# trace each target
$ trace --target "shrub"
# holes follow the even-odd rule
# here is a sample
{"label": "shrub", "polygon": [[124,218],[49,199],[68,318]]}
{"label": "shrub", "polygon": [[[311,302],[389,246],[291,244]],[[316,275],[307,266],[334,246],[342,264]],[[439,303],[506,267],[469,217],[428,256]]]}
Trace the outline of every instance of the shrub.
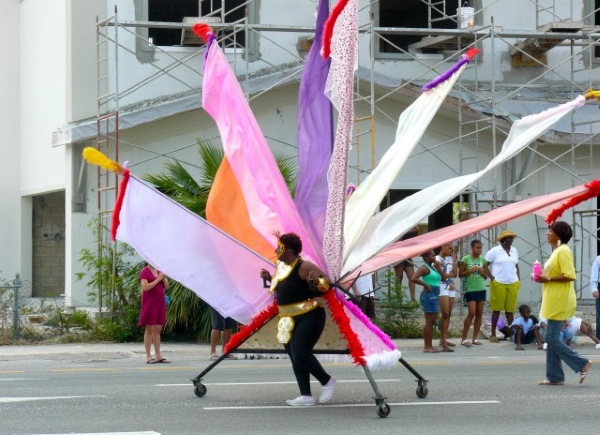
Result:
{"label": "shrub", "polygon": [[384,293],[379,305],[375,322],[378,326],[392,338],[422,338],[423,334],[423,316],[421,311],[418,307],[408,303],[408,299],[403,290],[397,282],[395,274],[392,269],[383,274],[383,284],[382,289]]}

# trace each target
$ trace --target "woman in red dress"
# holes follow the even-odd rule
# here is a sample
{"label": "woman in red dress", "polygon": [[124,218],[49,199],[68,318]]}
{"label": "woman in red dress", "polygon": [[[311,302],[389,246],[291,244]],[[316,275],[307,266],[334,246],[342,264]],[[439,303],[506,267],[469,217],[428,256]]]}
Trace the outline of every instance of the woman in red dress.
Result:
{"label": "woman in red dress", "polygon": [[[140,273],[140,278],[142,289],[142,295],[140,315],[138,324],[145,327],[144,338],[144,344],[146,355],[147,364],[162,363],[169,363],[170,361],[163,357],[160,350],[160,335],[162,327],[166,322],[166,311],[165,290],[169,289],[169,282],[165,274],[159,271],[152,264],[148,264]],[[155,356],[152,358],[151,349],[152,345],[154,345]]]}

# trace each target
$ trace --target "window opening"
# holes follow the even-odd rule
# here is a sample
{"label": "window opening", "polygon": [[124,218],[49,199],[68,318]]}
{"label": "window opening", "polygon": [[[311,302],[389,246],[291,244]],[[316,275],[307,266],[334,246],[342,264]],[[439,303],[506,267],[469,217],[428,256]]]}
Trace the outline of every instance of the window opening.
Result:
{"label": "window opening", "polygon": [[[148,21],[155,22],[183,22],[184,17],[213,17],[220,18],[221,22],[230,24],[242,21],[246,16],[246,6],[247,0],[148,0]],[[182,41],[182,31],[178,29],[149,28],[148,37],[155,46],[180,46]],[[218,33],[219,39],[223,39],[222,46],[230,48],[245,48],[245,35],[244,31],[227,30]]]}
{"label": "window opening", "polygon": [[[460,0],[406,0],[402,1],[392,0],[379,0],[378,22],[380,27],[411,28],[457,29],[456,11],[460,3]],[[378,46],[380,53],[407,53],[411,44],[421,41],[424,35],[403,35],[382,33]],[[437,53],[438,49],[429,49],[430,52]],[[421,51],[427,53],[427,48]]]}

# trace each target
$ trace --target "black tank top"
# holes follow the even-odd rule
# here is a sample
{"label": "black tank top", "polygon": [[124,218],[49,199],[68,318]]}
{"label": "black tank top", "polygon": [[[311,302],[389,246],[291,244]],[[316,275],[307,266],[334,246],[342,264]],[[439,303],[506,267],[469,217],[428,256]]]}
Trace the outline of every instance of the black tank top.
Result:
{"label": "black tank top", "polygon": [[308,300],[319,295],[318,291],[312,290],[308,282],[300,278],[299,274],[299,270],[302,260],[297,263],[288,277],[278,283],[276,288],[277,298],[277,303],[280,305],[287,305]]}

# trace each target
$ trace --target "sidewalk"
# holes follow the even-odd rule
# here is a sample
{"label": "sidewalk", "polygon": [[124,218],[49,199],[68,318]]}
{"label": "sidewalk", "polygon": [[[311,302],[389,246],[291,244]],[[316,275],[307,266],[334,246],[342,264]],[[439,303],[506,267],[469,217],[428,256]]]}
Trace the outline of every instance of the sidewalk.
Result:
{"label": "sidewalk", "polygon": [[[31,345],[20,345],[0,346],[0,361],[37,360],[58,360],[81,359],[119,359],[134,358],[143,360],[145,356],[143,343],[95,343],[87,344],[83,343],[71,344]],[[164,354],[174,359],[179,355],[197,356],[207,360],[210,355],[210,346],[206,344],[184,343],[167,343],[161,343],[161,349]]]}
{"label": "sidewalk", "polygon": [[[39,360],[102,359],[145,359],[143,343],[96,343],[86,344],[78,343],[77,344],[21,345],[0,346],[0,361]],[[473,346],[469,348],[460,345],[460,339],[454,338],[449,340],[456,344],[452,353],[427,354],[422,352],[423,346],[423,339],[398,339],[392,340],[405,357],[424,359],[440,359],[441,354],[447,357],[454,356],[486,357],[499,356],[507,356],[507,353],[524,356],[543,352],[537,350],[534,344],[526,346],[526,352],[518,352],[514,350],[514,344],[507,341],[493,344],[482,338],[483,346]],[[185,343],[175,343],[163,342],[160,349],[170,359],[176,362],[177,356],[196,357],[201,360],[208,360],[210,353],[210,348],[208,344]],[[592,342],[587,339],[583,339],[573,347],[579,351],[596,353],[596,351]],[[256,350],[255,354],[261,354],[260,350]],[[438,345],[436,340],[433,345]]]}

